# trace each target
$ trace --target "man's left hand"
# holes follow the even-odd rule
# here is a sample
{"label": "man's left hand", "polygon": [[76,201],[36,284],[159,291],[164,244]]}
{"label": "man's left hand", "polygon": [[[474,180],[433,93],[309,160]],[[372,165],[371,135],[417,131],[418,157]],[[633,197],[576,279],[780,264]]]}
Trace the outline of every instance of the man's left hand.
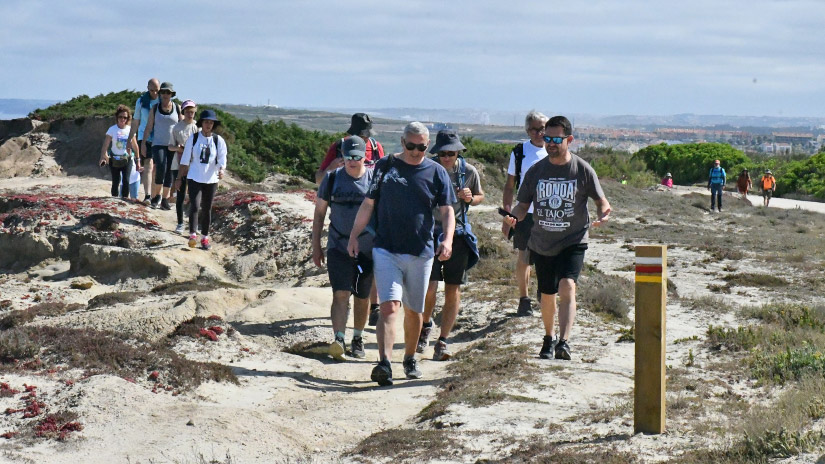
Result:
{"label": "man's left hand", "polygon": [[472,202],[473,198],[473,194],[469,188],[458,189],[458,198],[468,204]]}
{"label": "man's left hand", "polygon": [[440,261],[446,261],[450,259],[452,251],[451,247],[452,243],[447,243],[446,241],[442,241],[436,251],[437,256]]}

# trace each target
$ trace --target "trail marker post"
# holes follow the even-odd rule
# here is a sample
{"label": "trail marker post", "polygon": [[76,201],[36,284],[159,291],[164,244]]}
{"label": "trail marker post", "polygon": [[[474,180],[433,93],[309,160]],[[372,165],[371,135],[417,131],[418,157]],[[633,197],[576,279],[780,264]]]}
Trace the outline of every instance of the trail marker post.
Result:
{"label": "trail marker post", "polygon": [[666,277],[667,259],[667,246],[636,246],[635,283],[635,387],[634,410],[634,433],[644,433],[659,434],[664,432],[666,421],[665,386],[666,366],[665,362],[666,348],[666,307],[667,285]]}

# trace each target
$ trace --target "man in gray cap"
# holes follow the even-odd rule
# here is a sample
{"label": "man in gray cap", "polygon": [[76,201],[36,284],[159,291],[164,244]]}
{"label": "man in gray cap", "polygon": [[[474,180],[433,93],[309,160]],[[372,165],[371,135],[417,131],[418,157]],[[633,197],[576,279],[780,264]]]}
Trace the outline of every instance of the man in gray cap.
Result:
{"label": "man in gray cap", "polygon": [[[467,283],[467,271],[478,259],[476,239],[467,220],[468,207],[480,204],[485,199],[477,170],[458,153],[466,149],[454,130],[443,130],[438,132],[435,144],[430,151],[438,155],[433,159],[448,171],[458,200],[452,205],[455,213],[455,231],[452,244],[452,256],[446,261],[434,260],[425,301],[425,307],[422,327],[416,351],[422,354],[427,347],[433,324],[431,319],[436,302],[436,294],[439,280],[444,282],[445,301],[442,310],[440,334],[434,346],[433,360],[440,361],[448,360],[452,355],[448,348],[447,339],[457,318],[460,300],[460,285]],[[442,231],[442,224],[438,215],[434,210],[435,228],[434,236],[438,236]]]}
{"label": "man in gray cap", "polygon": [[318,187],[312,232],[312,248],[313,260],[318,267],[322,266],[325,258],[321,245],[321,234],[328,206],[331,210],[326,259],[329,278],[333,293],[331,316],[334,340],[329,347],[329,353],[334,359],[342,360],[346,351],[345,339],[346,325],[348,319],[350,295],[354,295],[354,331],[350,346],[352,357],[365,358],[362,335],[368,316],[369,296],[373,281],[372,264],[372,251],[373,237],[366,231],[358,235],[359,253],[355,260],[349,256],[347,247],[356,215],[371,182],[373,170],[365,168],[366,142],[358,136],[352,136],[345,139],[342,146],[344,166],[326,173]]}

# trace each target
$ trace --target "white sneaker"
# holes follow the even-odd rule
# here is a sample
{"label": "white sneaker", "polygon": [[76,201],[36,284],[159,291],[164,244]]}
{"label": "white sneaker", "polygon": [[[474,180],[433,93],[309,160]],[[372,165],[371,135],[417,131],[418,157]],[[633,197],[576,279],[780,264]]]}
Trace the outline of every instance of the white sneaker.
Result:
{"label": "white sneaker", "polygon": [[184,225],[183,223],[179,223],[175,229],[175,233],[178,234],[182,234],[184,229]]}

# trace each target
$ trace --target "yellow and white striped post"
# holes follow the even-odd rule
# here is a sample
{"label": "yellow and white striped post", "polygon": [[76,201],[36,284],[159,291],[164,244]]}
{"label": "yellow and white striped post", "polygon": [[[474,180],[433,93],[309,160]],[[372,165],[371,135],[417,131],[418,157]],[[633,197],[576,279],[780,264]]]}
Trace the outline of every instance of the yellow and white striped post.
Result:
{"label": "yellow and white striped post", "polygon": [[665,387],[666,366],[665,362],[666,350],[666,307],[667,285],[666,277],[667,259],[667,246],[636,246],[635,301],[635,387],[634,410],[634,433],[646,433],[659,434],[665,431],[666,418]]}

